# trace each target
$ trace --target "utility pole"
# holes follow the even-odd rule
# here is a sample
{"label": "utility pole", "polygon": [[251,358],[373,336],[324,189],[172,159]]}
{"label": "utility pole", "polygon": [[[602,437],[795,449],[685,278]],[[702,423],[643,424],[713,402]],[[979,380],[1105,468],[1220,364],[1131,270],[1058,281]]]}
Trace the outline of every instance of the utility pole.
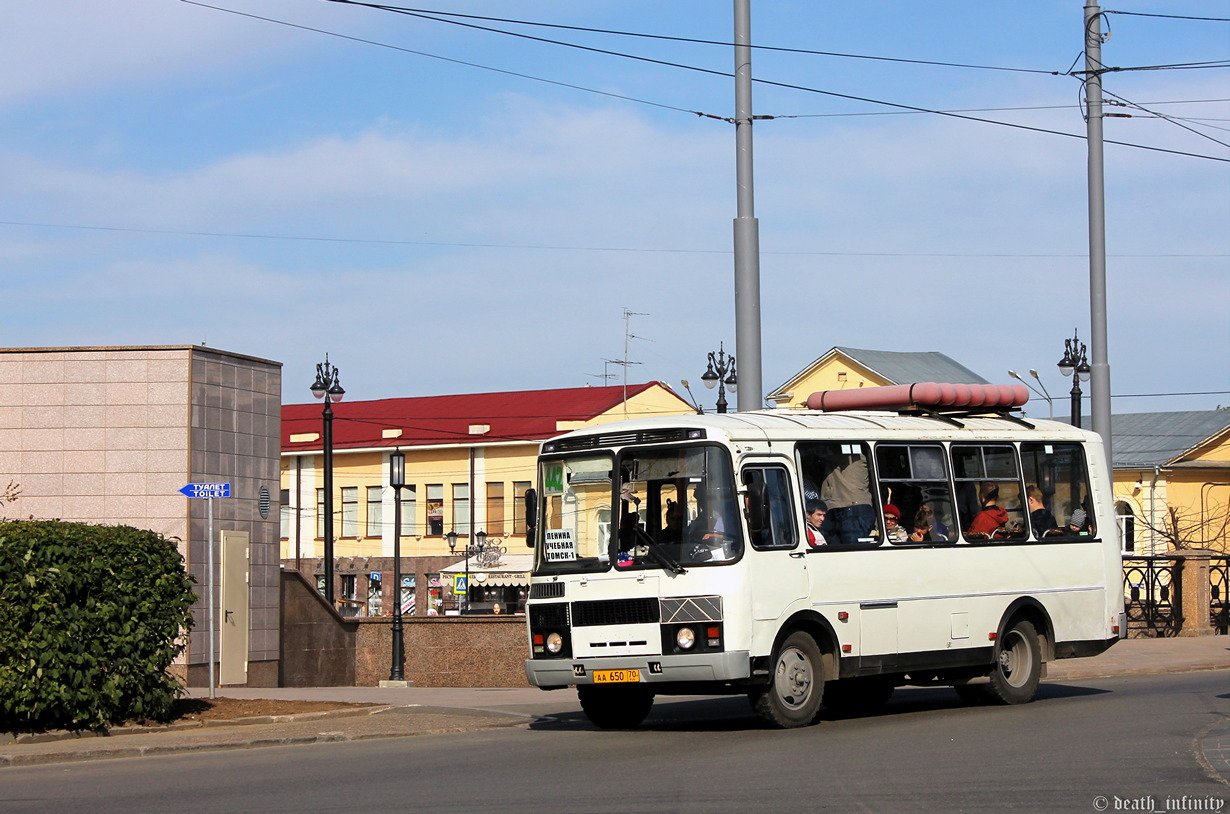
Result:
{"label": "utility pole", "polygon": [[625,322],[624,353],[622,362],[618,363],[623,365],[623,392],[622,399],[624,416],[627,417],[627,388],[628,382],[627,378],[628,366],[631,364],[640,364],[640,362],[632,362],[628,360],[630,338],[644,338],[642,337],[637,337],[631,333],[630,326],[630,317],[636,315],[649,315],[641,312],[631,312],[628,308],[623,308],[623,317]]}
{"label": "utility pole", "polygon": [[736,354],[740,364],[740,387],[737,394],[737,411],[762,409],[761,320],[758,224],[754,211],[753,176],[753,138],[750,0],[734,0],[735,112],[736,140],[737,216],[734,222],[734,253],[736,325]]}
{"label": "utility pole", "polygon": [[1090,285],[1091,345],[1092,354],[1090,403],[1092,418],[1092,430],[1102,436],[1108,467],[1113,465],[1112,445],[1110,372],[1108,358],[1103,137],[1102,76],[1104,68],[1101,57],[1101,10],[1095,0],[1086,0],[1084,11],[1086,108]]}

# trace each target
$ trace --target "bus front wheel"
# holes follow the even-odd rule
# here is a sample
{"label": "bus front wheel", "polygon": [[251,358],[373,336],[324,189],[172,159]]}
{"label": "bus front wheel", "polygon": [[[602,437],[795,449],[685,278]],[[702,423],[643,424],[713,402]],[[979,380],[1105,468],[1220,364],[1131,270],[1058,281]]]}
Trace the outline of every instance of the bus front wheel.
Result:
{"label": "bus front wheel", "polygon": [[814,722],[820,709],[823,694],[824,680],[821,653],[814,639],[805,632],[797,631],[788,636],[781,644],[774,655],[772,663],[772,674],[769,684],[748,696],[753,708],[759,716],[772,725],[784,728],[808,726]]}
{"label": "bus front wheel", "polygon": [[642,686],[633,684],[609,686],[583,685],[577,687],[579,701],[582,709],[588,719],[596,726],[603,729],[633,729],[640,725],[648,715],[654,703],[654,694]]}

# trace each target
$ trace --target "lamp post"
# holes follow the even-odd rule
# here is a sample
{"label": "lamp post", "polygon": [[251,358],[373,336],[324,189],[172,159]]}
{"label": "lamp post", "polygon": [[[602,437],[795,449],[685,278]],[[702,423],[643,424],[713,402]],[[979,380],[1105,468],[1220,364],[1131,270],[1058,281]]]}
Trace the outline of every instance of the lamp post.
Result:
{"label": "lamp post", "polygon": [[331,403],[341,401],[346,391],[340,386],[337,367],[330,364],[326,353],[325,361],[316,365],[316,379],[310,388],[313,396],[318,399],[323,399],[323,407],[324,503],[323,507],[325,600],[333,607],[334,602],[333,511],[333,451],[332,428],[333,412]]}
{"label": "lamp post", "polygon": [[390,457],[389,482],[395,493],[394,518],[394,570],[393,591],[392,660],[390,674],[390,681],[404,681],[403,618],[400,598],[401,588],[401,554],[400,541],[402,530],[401,503],[400,493],[405,484],[405,456],[398,448]]}
{"label": "lamp post", "polygon": [[725,396],[725,391],[728,387],[732,394],[736,392],[737,386],[736,360],[734,355],[726,355],[720,342],[718,353],[708,352],[708,368],[701,377],[702,381],[707,389],[718,388],[718,399],[716,405],[716,413],[726,413],[728,405]]}
{"label": "lamp post", "polygon": [[[450,531],[445,536],[451,556],[455,556],[455,550],[458,536],[456,531]],[[467,595],[469,590],[468,567],[468,560],[467,562],[466,585],[466,589]],[[457,598],[457,609],[459,616],[461,611],[461,600]]]}
{"label": "lamp post", "polygon": [[467,547],[466,570],[466,578],[467,590],[466,594],[467,606],[467,610],[469,610],[469,594],[470,590],[469,569],[469,559],[472,555],[476,556],[482,551],[485,546],[487,534],[481,530],[474,533],[474,541]]}
{"label": "lamp post", "polygon": [[1071,424],[1076,428],[1081,428],[1081,403],[1082,391],[1079,383],[1089,381],[1091,371],[1087,357],[1087,349],[1085,344],[1079,341],[1077,333],[1074,329],[1074,338],[1065,340],[1065,354],[1058,364],[1059,371],[1063,377],[1071,376],[1073,383],[1071,394]]}
{"label": "lamp post", "polygon": [[1042,389],[1041,392],[1022,377],[1014,370],[1008,370],[1009,376],[1020,381],[1034,393],[1040,396],[1048,403],[1049,415],[1050,419],[1054,420],[1053,401],[1035,369],[1030,369],[1029,374],[1036,380]]}

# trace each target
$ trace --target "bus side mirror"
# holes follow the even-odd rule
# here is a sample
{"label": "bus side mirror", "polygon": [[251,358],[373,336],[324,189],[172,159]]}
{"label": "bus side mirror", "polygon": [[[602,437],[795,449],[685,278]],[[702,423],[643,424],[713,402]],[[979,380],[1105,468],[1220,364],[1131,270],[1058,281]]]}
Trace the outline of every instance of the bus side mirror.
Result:
{"label": "bus side mirror", "polygon": [[536,491],[532,488],[526,490],[524,497],[526,515],[526,527],[527,529],[526,540],[527,547],[533,548],[534,544],[537,516],[537,498]]}

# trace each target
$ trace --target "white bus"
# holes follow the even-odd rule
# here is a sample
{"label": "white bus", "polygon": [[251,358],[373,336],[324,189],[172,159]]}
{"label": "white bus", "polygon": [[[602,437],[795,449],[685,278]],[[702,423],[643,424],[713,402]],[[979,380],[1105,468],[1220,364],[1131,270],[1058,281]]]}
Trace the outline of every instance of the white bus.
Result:
{"label": "white bus", "polygon": [[1049,660],[1099,654],[1124,632],[1120,555],[1108,472],[1099,436],[1056,422],[1025,420],[1011,413],[1028,399],[1024,388],[925,384],[812,395],[808,409],[637,419],[571,432],[542,445],[536,494],[530,497],[536,555],[527,608],[529,682],[546,690],[576,685],[584,713],[599,728],[635,728],[648,715],[657,694],[746,694],[763,719],[782,728],[814,723],[822,704],[845,713],[873,709],[904,685],[951,685],[965,701],[1029,702]]}

